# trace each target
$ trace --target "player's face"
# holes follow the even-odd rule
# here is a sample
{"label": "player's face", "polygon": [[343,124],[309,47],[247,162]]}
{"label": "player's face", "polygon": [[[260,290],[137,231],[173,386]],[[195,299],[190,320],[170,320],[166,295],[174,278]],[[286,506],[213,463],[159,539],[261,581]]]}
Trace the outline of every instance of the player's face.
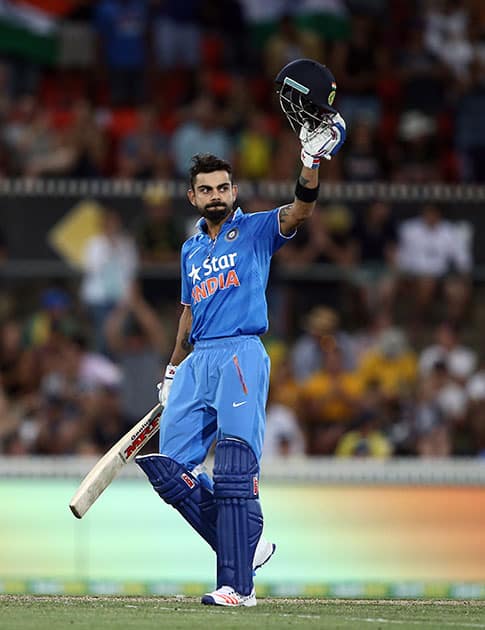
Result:
{"label": "player's face", "polygon": [[188,196],[190,201],[208,221],[217,224],[221,222],[232,212],[235,200],[237,196],[237,187],[232,183],[228,171],[216,171],[209,173],[200,173],[196,176],[193,188],[188,191]]}

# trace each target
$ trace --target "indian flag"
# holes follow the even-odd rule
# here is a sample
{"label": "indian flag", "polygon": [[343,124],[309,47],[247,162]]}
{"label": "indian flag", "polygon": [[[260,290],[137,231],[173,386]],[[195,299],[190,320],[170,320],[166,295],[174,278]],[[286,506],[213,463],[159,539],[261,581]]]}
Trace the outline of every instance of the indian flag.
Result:
{"label": "indian flag", "polygon": [[[53,2],[47,2],[20,0],[0,0],[0,51],[23,58],[46,64],[52,64],[56,62],[59,50],[58,21],[59,13],[53,10]],[[63,4],[72,10],[73,4],[68,0]]]}

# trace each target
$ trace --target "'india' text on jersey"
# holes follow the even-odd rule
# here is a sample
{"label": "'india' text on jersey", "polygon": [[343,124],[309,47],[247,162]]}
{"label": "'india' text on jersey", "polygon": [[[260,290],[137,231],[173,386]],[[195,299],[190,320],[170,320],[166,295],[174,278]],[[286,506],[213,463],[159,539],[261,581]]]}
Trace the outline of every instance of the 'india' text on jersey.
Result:
{"label": "'india' text on jersey", "polygon": [[191,307],[193,321],[191,336],[191,343],[201,340],[242,335],[263,334],[268,328],[267,306],[265,292],[268,279],[271,257],[290,237],[281,235],[279,221],[279,209],[245,215],[239,207],[230,218],[225,221],[216,239],[212,240],[206,231],[204,218],[198,222],[199,232],[184,243],[181,258],[182,292],[182,303]]}

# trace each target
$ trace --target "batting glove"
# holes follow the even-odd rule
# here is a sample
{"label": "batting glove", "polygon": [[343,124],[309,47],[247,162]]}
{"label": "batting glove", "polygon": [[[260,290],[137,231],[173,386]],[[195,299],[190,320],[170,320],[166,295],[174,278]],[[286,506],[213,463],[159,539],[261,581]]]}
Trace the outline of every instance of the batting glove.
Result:
{"label": "batting glove", "polygon": [[177,366],[170,364],[167,365],[163,381],[157,384],[158,393],[158,397],[160,404],[164,407],[166,406],[169,394],[177,368]]}
{"label": "batting glove", "polygon": [[303,125],[300,132],[300,139],[302,146],[302,151],[301,158],[304,165],[310,168],[318,168],[321,157],[330,160],[332,156],[336,154],[343,144],[346,138],[346,125],[344,120],[339,113],[328,115],[316,129],[311,130],[308,124]]}

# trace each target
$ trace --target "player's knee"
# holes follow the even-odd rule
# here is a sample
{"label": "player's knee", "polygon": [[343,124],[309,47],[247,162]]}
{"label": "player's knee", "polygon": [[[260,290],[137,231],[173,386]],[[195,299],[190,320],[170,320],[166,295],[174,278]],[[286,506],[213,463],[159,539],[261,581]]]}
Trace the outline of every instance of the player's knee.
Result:
{"label": "player's knee", "polygon": [[157,454],[136,457],[136,462],[145,473],[157,493],[169,504],[174,505],[178,504],[199,486],[197,478],[188,471],[185,467],[169,457]]}
{"label": "player's knee", "polygon": [[214,494],[217,499],[231,498],[256,499],[259,495],[259,463],[250,445],[245,441],[235,438],[224,438],[216,444],[213,476],[214,480]]}

